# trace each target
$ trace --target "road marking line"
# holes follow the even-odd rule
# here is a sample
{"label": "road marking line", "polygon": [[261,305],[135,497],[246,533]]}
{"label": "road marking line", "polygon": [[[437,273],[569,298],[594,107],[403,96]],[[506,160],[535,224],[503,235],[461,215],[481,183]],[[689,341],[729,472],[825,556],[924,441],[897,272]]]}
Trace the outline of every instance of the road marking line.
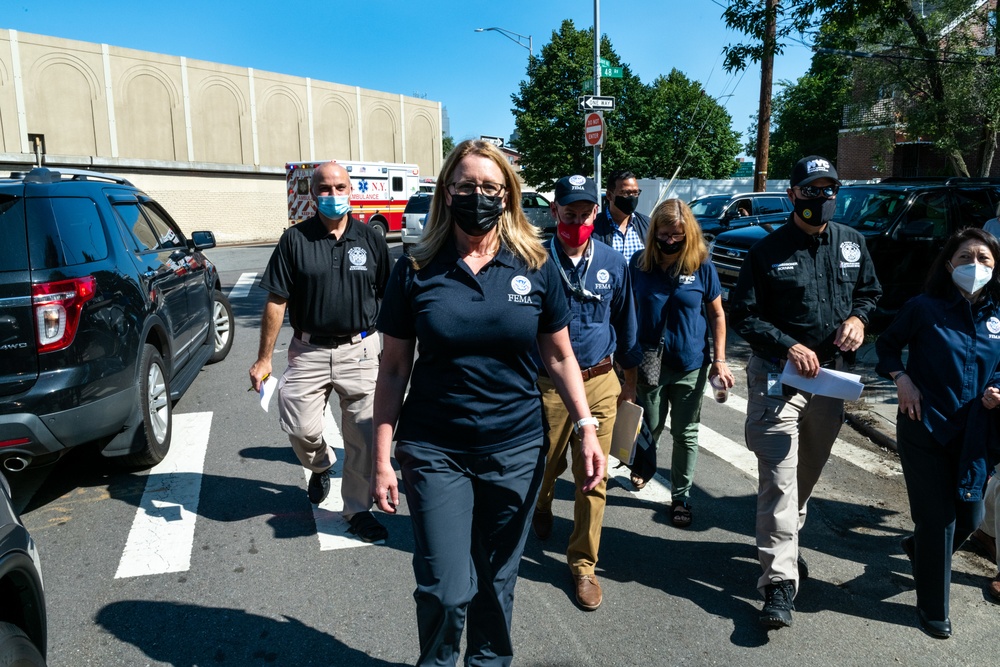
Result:
{"label": "road marking line", "polygon": [[672,498],[669,482],[657,472],[647,483],[643,489],[638,490],[632,485],[630,477],[631,473],[626,466],[618,467],[621,462],[613,456],[609,456],[609,478],[613,479],[624,489],[631,492],[634,496],[653,504],[670,505]]}
{"label": "road marking line", "polygon": [[243,273],[228,294],[228,298],[230,299],[246,297],[249,293],[255,282],[258,274],[254,272],[252,273]]}
{"label": "road marking line", "polygon": [[121,578],[189,571],[202,480],[212,418],[212,412],[173,415],[171,446],[165,459],[150,470],[143,495],[136,513],[115,577]]}
{"label": "road marking line", "polygon": [[699,428],[699,447],[704,449],[752,477],[756,479],[758,474],[757,457],[744,445],[722,435],[702,424]]}
{"label": "road marking line", "polygon": [[[866,471],[881,477],[902,476],[902,470],[899,461],[887,455],[880,455],[839,438],[834,441],[832,455]],[[730,391],[728,401],[723,405],[739,412],[745,418],[748,404],[746,399],[737,395]],[[731,459],[722,457],[742,469],[746,469],[743,464],[738,465],[735,461],[744,459],[742,452],[746,452],[754,462],[752,475],[756,475],[756,457],[744,445],[739,445],[740,455],[732,451],[729,455],[736,458]],[[711,386],[706,384],[705,394],[714,402],[714,397]],[[715,433],[716,438],[723,438],[719,434]],[[702,424],[701,428],[703,433],[706,428]],[[729,451],[729,448],[720,448],[724,451]],[[729,443],[734,441],[726,439]],[[715,445],[719,446],[716,440]]]}
{"label": "road marking line", "polygon": [[[373,546],[348,533],[349,525],[342,517],[343,501],[341,493],[344,454],[343,440],[337,419],[328,404],[325,411],[324,439],[334,450],[338,460],[332,465],[330,479],[331,484],[329,495],[319,506],[313,506],[313,514],[321,551]],[[303,468],[307,485],[311,473],[308,469]]]}

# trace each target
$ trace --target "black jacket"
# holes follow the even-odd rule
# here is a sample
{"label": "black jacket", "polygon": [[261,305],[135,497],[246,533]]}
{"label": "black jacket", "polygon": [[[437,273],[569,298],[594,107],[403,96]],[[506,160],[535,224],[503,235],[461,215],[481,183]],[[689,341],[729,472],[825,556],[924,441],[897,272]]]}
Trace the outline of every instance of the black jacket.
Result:
{"label": "black jacket", "polygon": [[[614,230],[616,226],[609,216],[608,207],[605,205],[595,222],[592,237],[610,246],[612,245],[612,238]],[[633,215],[633,219],[636,229],[644,245],[645,243],[650,221],[648,217],[636,211]]]}

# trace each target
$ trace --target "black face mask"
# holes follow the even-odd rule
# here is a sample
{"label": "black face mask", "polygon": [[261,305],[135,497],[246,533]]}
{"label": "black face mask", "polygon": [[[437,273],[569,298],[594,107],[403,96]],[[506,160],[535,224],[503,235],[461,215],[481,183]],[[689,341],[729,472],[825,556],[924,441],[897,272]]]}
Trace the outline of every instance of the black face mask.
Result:
{"label": "black face mask", "polygon": [[503,211],[503,201],[501,196],[489,196],[476,193],[466,195],[453,194],[449,210],[452,217],[462,231],[471,236],[482,236],[486,234],[496,226]]}
{"label": "black face mask", "polygon": [[628,197],[620,196],[615,196],[614,203],[615,207],[627,215],[633,213],[636,209],[638,204],[639,198],[638,196],[632,196]]}
{"label": "black face mask", "polygon": [[796,198],[794,202],[794,210],[796,215],[808,225],[815,227],[819,227],[828,223],[833,217],[836,207],[836,200],[821,197],[812,199],[802,199]]}
{"label": "black face mask", "polygon": [[656,245],[659,251],[667,255],[672,255],[681,251],[684,245],[684,241],[676,242],[671,242],[656,238]]}

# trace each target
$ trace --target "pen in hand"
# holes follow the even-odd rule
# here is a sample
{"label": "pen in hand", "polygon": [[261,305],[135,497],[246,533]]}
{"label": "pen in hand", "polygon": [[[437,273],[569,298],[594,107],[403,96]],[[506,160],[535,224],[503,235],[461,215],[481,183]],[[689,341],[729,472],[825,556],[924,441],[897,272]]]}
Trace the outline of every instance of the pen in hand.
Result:
{"label": "pen in hand", "polygon": [[[270,376],[270,374],[266,374],[261,378],[260,383],[263,384]],[[252,386],[247,389],[247,392],[251,392],[255,390],[253,386],[251,385]]]}

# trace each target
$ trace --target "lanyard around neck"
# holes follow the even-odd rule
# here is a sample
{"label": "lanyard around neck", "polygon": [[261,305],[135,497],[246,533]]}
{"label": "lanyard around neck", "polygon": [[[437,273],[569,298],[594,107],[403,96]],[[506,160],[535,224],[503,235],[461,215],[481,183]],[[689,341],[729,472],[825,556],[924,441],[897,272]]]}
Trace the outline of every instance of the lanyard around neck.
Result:
{"label": "lanyard around neck", "polygon": [[593,293],[586,289],[586,279],[594,253],[594,243],[590,240],[584,259],[584,266],[583,275],[579,286],[573,284],[567,273],[566,273],[558,256],[556,248],[557,241],[554,234],[550,240],[550,252],[564,282],[575,295],[582,300],[591,299],[600,302],[602,299],[602,295]]}

